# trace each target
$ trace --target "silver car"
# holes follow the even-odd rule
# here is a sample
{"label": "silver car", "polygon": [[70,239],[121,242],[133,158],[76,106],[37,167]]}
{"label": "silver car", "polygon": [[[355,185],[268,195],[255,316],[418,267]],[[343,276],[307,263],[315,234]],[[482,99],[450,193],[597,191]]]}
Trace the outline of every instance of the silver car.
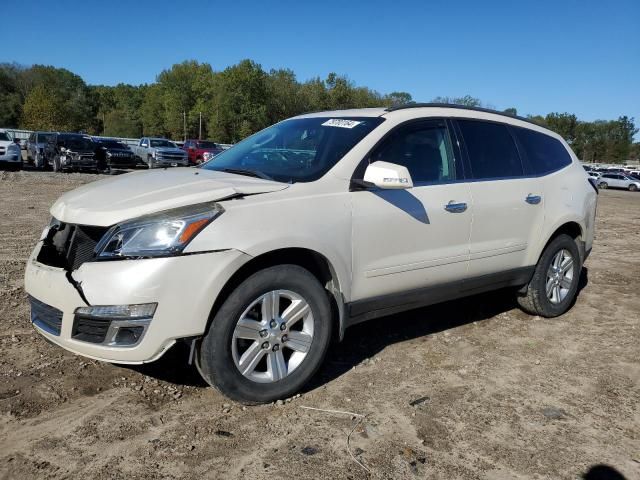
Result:
{"label": "silver car", "polygon": [[602,189],[610,188],[622,188],[631,191],[638,191],[640,188],[640,181],[636,179],[620,173],[605,173],[598,178],[597,183],[598,187]]}
{"label": "silver car", "polygon": [[27,153],[27,161],[32,162],[37,169],[41,169],[45,168],[46,164],[44,151],[47,144],[55,139],[55,133],[51,132],[32,132],[27,141],[26,149]]}

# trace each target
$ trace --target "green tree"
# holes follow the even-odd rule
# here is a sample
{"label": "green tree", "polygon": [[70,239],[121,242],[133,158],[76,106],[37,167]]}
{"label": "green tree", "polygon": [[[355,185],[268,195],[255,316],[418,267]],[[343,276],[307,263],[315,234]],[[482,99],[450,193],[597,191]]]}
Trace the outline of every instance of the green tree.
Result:
{"label": "green tree", "polygon": [[23,109],[23,116],[22,123],[25,128],[35,130],[74,130],[76,126],[66,103],[61,97],[56,95],[44,85],[39,85],[30,91],[26,99]]}
{"label": "green tree", "polygon": [[482,103],[480,99],[473,97],[470,95],[466,95],[462,97],[454,97],[440,96],[436,97],[431,101],[434,103],[452,104],[465,106],[470,107],[481,107]]}
{"label": "green tree", "polygon": [[576,115],[567,113],[551,113],[545,116],[545,125],[550,129],[562,136],[569,144],[574,144],[576,137],[576,129],[578,122]]}

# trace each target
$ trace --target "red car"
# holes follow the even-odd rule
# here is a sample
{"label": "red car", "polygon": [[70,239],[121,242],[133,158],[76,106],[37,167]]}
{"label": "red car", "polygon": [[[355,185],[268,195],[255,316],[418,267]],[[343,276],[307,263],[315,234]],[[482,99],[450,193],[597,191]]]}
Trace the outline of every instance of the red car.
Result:
{"label": "red car", "polygon": [[220,146],[213,142],[200,140],[191,139],[185,141],[182,149],[186,151],[188,155],[189,162],[193,164],[199,164],[207,161],[223,151],[223,150]]}

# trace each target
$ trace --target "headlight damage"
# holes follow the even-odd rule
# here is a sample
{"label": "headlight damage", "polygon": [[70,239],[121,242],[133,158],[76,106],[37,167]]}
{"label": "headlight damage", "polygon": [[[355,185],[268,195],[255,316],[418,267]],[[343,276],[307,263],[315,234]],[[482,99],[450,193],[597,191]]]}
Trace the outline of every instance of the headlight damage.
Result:
{"label": "headlight damage", "polygon": [[109,230],[95,248],[97,258],[140,257],[152,257],[174,255],[181,253],[191,240],[214,219],[225,211],[215,201],[203,204],[188,206],[142,217],[116,225]]}
{"label": "headlight damage", "polygon": [[112,227],[100,227],[84,225],[69,224],[52,219],[50,225],[45,228],[41,236],[43,243],[36,261],[43,264],[71,271],[76,270],[86,261],[167,256],[180,254],[192,239],[225,210],[214,202],[210,202],[162,212],[127,221]]}

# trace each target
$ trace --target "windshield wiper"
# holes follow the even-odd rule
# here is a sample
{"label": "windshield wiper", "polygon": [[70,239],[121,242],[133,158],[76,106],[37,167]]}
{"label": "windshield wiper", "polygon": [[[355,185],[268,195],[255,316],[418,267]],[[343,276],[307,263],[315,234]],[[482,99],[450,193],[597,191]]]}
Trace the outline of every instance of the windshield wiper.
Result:
{"label": "windshield wiper", "polygon": [[245,169],[228,168],[224,168],[222,171],[230,173],[249,176],[263,179],[268,180],[274,181],[274,179],[268,175],[263,172]]}

